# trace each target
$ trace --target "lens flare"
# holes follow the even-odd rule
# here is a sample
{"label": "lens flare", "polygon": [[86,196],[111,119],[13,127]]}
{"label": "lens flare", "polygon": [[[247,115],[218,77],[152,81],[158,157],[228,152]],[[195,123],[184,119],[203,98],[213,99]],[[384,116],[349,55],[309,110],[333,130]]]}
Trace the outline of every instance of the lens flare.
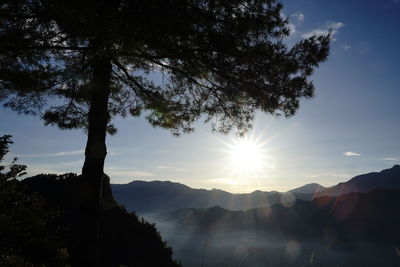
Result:
{"label": "lens flare", "polygon": [[235,173],[241,176],[248,176],[258,174],[265,168],[266,161],[266,152],[264,148],[265,143],[260,143],[255,139],[251,137],[245,137],[232,140],[232,143],[228,145],[228,153],[229,167],[233,173]]}
{"label": "lens flare", "polygon": [[232,166],[236,169],[241,171],[248,172],[258,171],[263,163],[263,154],[262,147],[258,144],[252,140],[244,139],[234,140],[234,144],[231,147],[230,154],[231,154],[230,158]]}

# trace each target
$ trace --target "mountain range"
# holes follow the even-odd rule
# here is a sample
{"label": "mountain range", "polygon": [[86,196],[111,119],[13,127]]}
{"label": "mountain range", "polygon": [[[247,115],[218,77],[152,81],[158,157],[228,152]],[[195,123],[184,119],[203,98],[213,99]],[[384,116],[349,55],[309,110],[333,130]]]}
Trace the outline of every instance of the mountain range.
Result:
{"label": "mountain range", "polygon": [[391,168],[378,172],[374,172],[357,176],[346,182],[327,188],[315,183],[305,185],[291,190],[287,192],[265,191],[256,191],[246,194],[235,194],[217,189],[208,190],[204,189],[194,189],[182,184],[168,181],[134,181],[127,184],[112,184],[111,186],[115,199],[129,210],[141,213],[157,213],[175,210],[181,208],[193,208],[202,209],[217,206],[230,210],[245,210],[268,206],[279,203],[286,203],[289,199],[289,204],[295,200],[301,200],[310,201],[315,198],[326,196],[338,196],[342,194],[354,192],[368,192],[375,189],[400,189],[400,165],[396,165]]}
{"label": "mountain range", "polygon": [[310,201],[313,197],[313,186],[305,186],[288,193],[282,193],[274,191],[264,192],[259,190],[246,194],[235,194],[217,189],[208,190],[204,189],[194,189],[182,184],[168,181],[153,181],[149,182],[141,181],[134,181],[127,184],[112,184],[112,188],[113,194],[118,202],[123,205],[129,210],[135,211],[139,213],[149,213],[171,211],[181,208],[206,208],[214,206],[219,206],[231,210],[245,210],[258,207],[268,206],[279,202],[287,196]]}
{"label": "mountain range", "polygon": [[[219,263],[229,261],[231,266],[344,266],[348,267],[363,266],[399,266],[400,260],[399,250],[400,246],[400,215],[398,211],[400,204],[400,190],[376,189],[367,193],[354,192],[332,197],[328,196],[315,198],[311,201],[298,200],[290,207],[278,203],[269,206],[252,209],[245,211],[231,211],[217,206],[205,209],[179,209],[175,211],[160,214],[152,218],[167,241],[172,245],[177,256],[188,266],[197,265],[206,246],[209,254],[209,266],[223,266]],[[247,265],[243,265],[232,263],[235,252],[244,247],[241,253],[250,258]],[[203,248],[197,244],[204,244]]]}
{"label": "mountain range", "polygon": [[155,181],[151,182],[137,181],[122,185],[112,185],[113,194],[119,203],[125,205],[127,209],[136,211],[155,224],[164,238],[173,248],[175,256],[186,266],[250,266],[254,267],[271,266],[343,266],[347,267],[400,266],[400,212],[400,166],[396,165],[389,169],[356,176],[346,182],[327,188],[314,183],[305,185],[285,192],[269,192],[257,191],[247,194],[234,194],[220,190],[194,189],[178,183]]}

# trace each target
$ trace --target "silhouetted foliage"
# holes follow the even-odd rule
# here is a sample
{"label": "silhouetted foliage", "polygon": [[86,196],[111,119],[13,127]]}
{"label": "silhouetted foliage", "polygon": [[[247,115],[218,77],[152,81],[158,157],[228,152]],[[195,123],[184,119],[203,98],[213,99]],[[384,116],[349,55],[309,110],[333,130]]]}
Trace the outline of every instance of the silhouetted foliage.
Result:
{"label": "silhouetted foliage", "polygon": [[[62,240],[59,236],[60,230],[54,223],[58,215],[57,209],[49,208],[46,202],[43,198],[36,194],[28,192],[26,186],[16,179],[24,174],[25,167],[27,166],[16,164],[17,159],[15,157],[9,166],[0,165],[0,266],[37,266],[43,264],[47,266],[64,266],[68,257],[68,251],[63,247]],[[0,136],[0,163],[3,163],[4,157],[9,151],[8,147],[12,143],[10,135]]]}
{"label": "silhouetted foliage", "polygon": [[[141,220],[133,213],[128,213],[123,207],[118,205],[114,200],[111,193],[108,178],[106,176],[105,181],[101,206],[102,210],[100,221],[100,229],[99,242],[100,240],[99,266],[118,266],[122,265],[133,266],[180,266],[171,259],[172,251],[163,241],[153,225]],[[82,176],[78,176],[71,173],[62,175],[43,174],[22,180],[32,192],[36,192],[45,197],[50,204],[64,211],[56,222],[69,230],[65,234],[65,236],[72,266],[81,266],[83,254],[86,250],[82,248],[91,243],[81,237],[87,229],[85,225],[88,216],[82,208],[82,202],[85,198],[81,183],[84,183]]]}
{"label": "silhouetted foliage", "polygon": [[[328,51],[329,36],[309,37],[288,48],[283,39],[289,35],[288,21],[281,14],[282,6],[277,0],[245,1],[232,0],[226,1],[100,1],[96,0],[88,1],[9,0],[2,3],[1,10],[1,86],[4,90],[1,96],[8,99],[6,105],[20,112],[35,113],[39,109],[46,108],[43,118],[47,124],[55,124],[62,128],[88,127],[87,107],[100,100],[93,97],[93,90],[98,95],[104,90],[107,112],[112,117],[119,115],[138,115],[143,109],[150,110],[146,118],[154,125],[172,129],[176,134],[180,129],[190,131],[192,122],[203,113],[209,121],[214,115],[218,118],[216,127],[223,132],[228,131],[234,126],[245,131],[257,109],[273,114],[293,115],[298,107],[300,97],[312,97],[314,88],[308,78],[318,64],[326,59]],[[153,71],[163,74],[163,82],[159,85],[148,78]],[[58,103],[42,106],[52,96],[65,100],[65,104]],[[112,124],[108,124],[108,131],[113,132]],[[105,76],[99,77],[101,70]]]}
{"label": "silhouetted foliage", "polygon": [[[35,114],[44,108],[45,112],[41,114],[46,124],[57,124],[61,129],[87,127],[89,135],[88,147],[86,151],[87,163],[105,158],[105,131],[116,132],[110,120],[114,116],[138,115],[143,110],[149,110],[146,117],[152,125],[170,129],[175,133],[192,130],[192,122],[204,114],[206,121],[216,118],[214,127],[224,133],[235,127],[243,132],[249,127],[255,111],[259,110],[276,115],[293,115],[298,108],[300,98],[313,96],[314,87],[309,78],[313,71],[328,55],[329,36],[311,37],[300,41],[288,49],[283,39],[289,35],[288,21],[281,16],[282,5],[277,0],[241,1],[88,1],[8,0],[1,5],[0,20],[1,33],[0,38],[0,86],[2,90],[0,98],[6,101],[6,105],[19,112]],[[157,84],[150,79],[154,73],[162,74],[162,83]],[[55,97],[60,100],[48,102]]]}
{"label": "silhouetted foliage", "polygon": [[[22,176],[26,175],[26,166],[24,165],[16,164],[17,160],[18,160],[16,156],[8,166],[4,165],[0,165],[0,181],[3,183],[7,181],[15,179]],[[13,143],[11,140],[12,135],[4,135],[0,137],[0,162],[1,164],[4,160],[5,155],[9,152],[9,145]],[[5,171],[8,169],[7,173]]]}
{"label": "silhouetted foliage", "polygon": [[[111,119],[117,116],[138,115],[145,109],[147,119],[152,125],[170,129],[175,134],[193,131],[192,123],[203,115],[205,121],[213,120],[213,128],[224,133],[236,128],[241,134],[250,127],[254,114],[257,110],[270,114],[292,116],[298,108],[300,99],[311,97],[315,89],[309,78],[317,66],[327,58],[330,36],[315,36],[301,40],[289,48],[284,40],[289,34],[288,20],[281,16],[282,4],[275,0],[187,0],[173,1],[155,0],[145,1],[123,0],[116,1],[100,0],[79,1],[75,0],[4,0],[0,6],[0,99],[9,107],[21,113],[40,114],[46,124],[54,124],[62,129],[86,128],[88,136],[82,173],[87,179],[85,204],[87,212],[91,212],[92,224],[87,230],[95,247],[98,226],[96,220],[99,215],[99,201],[102,184],[104,162],[106,155],[106,133],[116,133]],[[158,83],[152,81],[155,75],[161,77],[162,81]]]}

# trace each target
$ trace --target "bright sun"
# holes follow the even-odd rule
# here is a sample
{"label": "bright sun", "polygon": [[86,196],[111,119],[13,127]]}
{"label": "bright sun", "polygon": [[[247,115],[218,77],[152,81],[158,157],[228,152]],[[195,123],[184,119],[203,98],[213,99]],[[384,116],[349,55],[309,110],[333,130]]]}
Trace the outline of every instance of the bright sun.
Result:
{"label": "bright sun", "polygon": [[229,146],[230,148],[229,152],[230,156],[230,163],[235,171],[242,173],[257,172],[262,168],[264,161],[264,152],[261,144],[254,140],[250,138],[242,138],[233,141],[233,144]]}

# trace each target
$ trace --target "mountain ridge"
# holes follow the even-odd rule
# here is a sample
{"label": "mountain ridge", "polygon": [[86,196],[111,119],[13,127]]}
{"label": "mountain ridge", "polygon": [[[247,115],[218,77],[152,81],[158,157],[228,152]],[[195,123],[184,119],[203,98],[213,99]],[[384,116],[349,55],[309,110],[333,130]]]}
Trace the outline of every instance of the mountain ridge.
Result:
{"label": "mountain ridge", "polygon": [[[192,188],[183,184],[169,181],[133,181],[127,184],[111,184],[113,193],[117,201],[123,205],[129,210],[135,211],[141,213],[149,213],[175,210],[179,208],[206,208],[214,206],[220,206],[232,210],[245,210],[257,207],[266,206],[280,202],[287,192],[267,191],[256,190],[251,193],[234,194],[220,189],[198,189]],[[311,200],[314,194],[288,192],[296,198],[306,200]]]}
{"label": "mountain ridge", "polygon": [[387,189],[395,189],[400,188],[400,165],[395,165],[391,168],[377,172],[372,172],[355,176],[347,181],[330,187],[324,187],[316,183],[307,184],[290,190],[286,192],[266,191],[256,190],[250,193],[235,194],[219,189],[196,189],[180,183],[169,181],[144,181],[136,180],[126,184],[111,184],[112,190],[117,201],[123,205],[129,210],[141,213],[155,213],[171,211],[181,208],[207,208],[215,206],[219,206],[231,210],[246,210],[259,207],[268,206],[278,203],[282,203],[285,198],[310,201],[316,198],[327,196],[338,196],[342,194],[353,192],[368,192],[378,188]]}
{"label": "mountain ridge", "polygon": [[[188,231],[200,234],[236,231],[254,231],[259,233],[274,234],[279,233],[293,239],[299,240],[303,238],[319,238],[322,242],[324,237],[323,233],[326,228],[333,228],[338,234],[337,238],[343,242],[349,239],[360,240],[368,240],[376,242],[392,242],[397,243],[400,238],[400,231],[396,226],[400,221],[400,217],[396,211],[400,201],[400,190],[376,189],[367,193],[355,192],[344,194],[339,197],[324,196],[310,201],[297,200],[293,206],[287,207],[279,203],[274,204],[268,207],[260,207],[243,211],[231,211],[218,206],[202,209],[179,209],[175,211],[160,214],[155,217],[156,221],[168,221],[175,224],[179,231]],[[383,216],[391,213],[391,217]]]}
{"label": "mountain ridge", "polygon": [[316,193],[315,198],[322,196],[336,196],[352,192],[367,192],[371,191],[375,189],[400,189],[400,165],[395,165],[389,169],[385,169],[379,172],[372,172],[355,176],[347,181],[328,188],[325,190]]}

